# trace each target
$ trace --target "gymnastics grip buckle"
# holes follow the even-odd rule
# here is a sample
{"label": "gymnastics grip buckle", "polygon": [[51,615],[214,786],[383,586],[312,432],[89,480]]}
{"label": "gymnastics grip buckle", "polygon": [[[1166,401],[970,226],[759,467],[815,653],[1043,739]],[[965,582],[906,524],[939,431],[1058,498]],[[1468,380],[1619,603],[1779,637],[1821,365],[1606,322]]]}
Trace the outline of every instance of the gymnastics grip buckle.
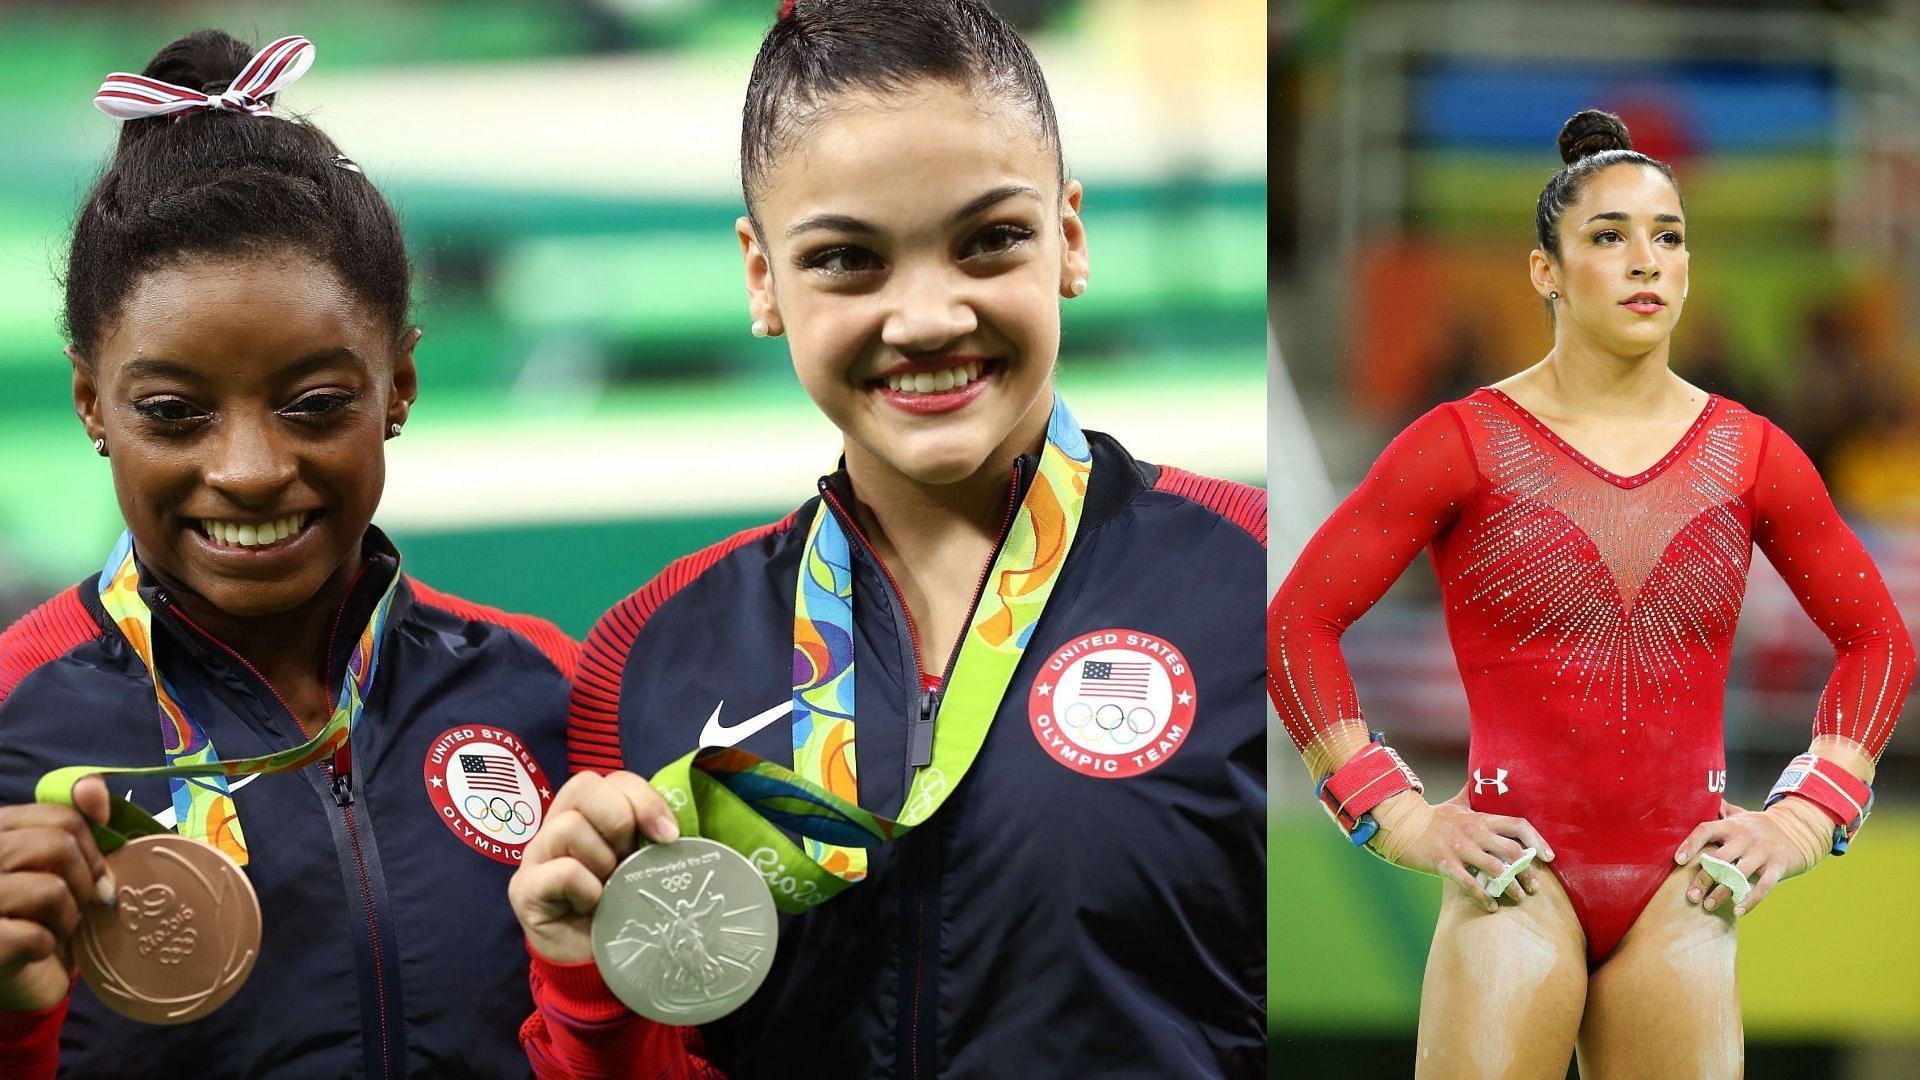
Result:
{"label": "gymnastics grip buckle", "polygon": [[1836,823],[1831,854],[1844,855],[1849,844],[1871,811],[1873,800],[1872,789],[1842,766],[1804,752],[1792,760],[1766,798],[1764,805],[1769,807],[1791,793],[1818,805]]}
{"label": "gymnastics grip buckle", "polygon": [[1375,731],[1368,746],[1319,782],[1315,794],[1354,846],[1365,846],[1378,831],[1378,824],[1370,811],[1392,796],[1407,790],[1423,792],[1422,782],[1392,748],[1384,744],[1382,732]]}

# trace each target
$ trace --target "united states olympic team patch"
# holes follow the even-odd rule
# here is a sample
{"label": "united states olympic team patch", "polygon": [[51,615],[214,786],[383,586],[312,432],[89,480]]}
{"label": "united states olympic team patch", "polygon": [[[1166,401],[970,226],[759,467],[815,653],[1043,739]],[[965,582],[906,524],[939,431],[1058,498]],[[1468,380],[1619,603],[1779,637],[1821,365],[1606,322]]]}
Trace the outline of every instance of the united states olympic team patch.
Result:
{"label": "united states olympic team patch", "polygon": [[512,733],[477,725],[462,725],[447,730],[434,740],[425,758],[425,786],[441,821],[457,836],[475,850],[499,862],[517,866],[526,844],[538,830],[554,794],[531,751]]}
{"label": "united states olympic team patch", "polygon": [[1169,643],[1139,631],[1118,628],[1098,631],[1065,642],[1048,657],[1029,691],[1030,726],[1043,749],[1057,762],[1087,776],[1116,779],[1135,776],[1155,768],[1173,755],[1190,735],[1197,704],[1193,673],[1184,655]]}

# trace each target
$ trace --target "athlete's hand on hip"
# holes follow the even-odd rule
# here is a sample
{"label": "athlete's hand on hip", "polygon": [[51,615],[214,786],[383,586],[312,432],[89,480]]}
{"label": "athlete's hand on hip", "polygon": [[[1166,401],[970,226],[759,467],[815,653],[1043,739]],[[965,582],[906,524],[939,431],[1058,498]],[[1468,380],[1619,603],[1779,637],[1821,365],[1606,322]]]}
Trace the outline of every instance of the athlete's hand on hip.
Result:
{"label": "athlete's hand on hip", "polygon": [[636,774],[622,771],[603,775],[588,773],[577,774],[559,790],[539,831],[524,849],[522,861],[509,883],[509,900],[534,952],[554,963],[576,963],[591,960],[590,921],[606,882],[621,861],[648,840],[663,843],[679,838],[678,822],[662,797]]}
{"label": "athlete's hand on hip", "polygon": [[[1468,789],[1463,787],[1459,794],[1445,802],[1429,806],[1414,792],[1402,792],[1376,810],[1376,818],[1382,821],[1382,837],[1373,844],[1375,851],[1398,865],[1446,878],[1456,883],[1489,913],[1498,909],[1497,899],[1489,894],[1474,874],[1477,869],[1490,880],[1498,878],[1528,848],[1535,849],[1538,859],[1552,861],[1552,848],[1524,818],[1478,813],[1468,806]],[[1521,871],[1505,894],[1518,901],[1522,891],[1530,895],[1538,891],[1538,879],[1531,868]],[[1413,800],[1400,807],[1388,806],[1396,800]]]}
{"label": "athlete's hand on hip", "polygon": [[109,798],[104,781],[91,775],[74,786],[74,807],[38,803],[0,808],[0,1010],[29,1011],[49,1008],[66,997],[72,982],[71,938],[88,908],[112,901],[114,886],[104,859],[82,814],[102,823],[107,819]]}
{"label": "athlete's hand on hip", "polygon": [[[1750,892],[1733,909],[1734,916],[1744,915],[1758,905],[1779,881],[1805,872],[1816,865],[1831,842],[1832,824],[1823,811],[1807,800],[1789,796],[1762,812],[1749,811],[1723,800],[1719,819],[1702,823],[1692,831],[1676,853],[1676,864],[1684,865],[1706,854],[1732,864],[1753,883]],[[1688,888],[1687,899],[1712,912],[1733,897],[1730,887],[1715,883],[1704,867],[1699,868]]]}

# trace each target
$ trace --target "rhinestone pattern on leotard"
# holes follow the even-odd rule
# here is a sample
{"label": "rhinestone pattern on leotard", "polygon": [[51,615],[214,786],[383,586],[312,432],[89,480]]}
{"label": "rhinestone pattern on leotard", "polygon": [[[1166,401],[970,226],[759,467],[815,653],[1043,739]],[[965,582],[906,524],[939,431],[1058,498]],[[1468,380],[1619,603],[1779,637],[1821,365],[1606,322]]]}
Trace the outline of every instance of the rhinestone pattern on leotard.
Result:
{"label": "rhinestone pattern on leotard", "polygon": [[1506,400],[1482,394],[1461,405],[1481,471],[1491,489],[1491,512],[1467,525],[1447,551],[1459,569],[1447,588],[1452,604],[1476,610],[1484,637],[1498,638],[1520,652],[1541,639],[1553,661],[1547,670],[1555,687],[1583,703],[1618,710],[1606,723],[1626,722],[1631,702],[1645,712],[1669,714],[1674,695],[1687,693],[1699,676],[1725,673],[1710,655],[1731,635],[1739,614],[1750,559],[1749,512],[1741,497],[1751,482],[1751,426],[1711,399],[1685,438],[1659,464],[1627,479],[1596,468]]}

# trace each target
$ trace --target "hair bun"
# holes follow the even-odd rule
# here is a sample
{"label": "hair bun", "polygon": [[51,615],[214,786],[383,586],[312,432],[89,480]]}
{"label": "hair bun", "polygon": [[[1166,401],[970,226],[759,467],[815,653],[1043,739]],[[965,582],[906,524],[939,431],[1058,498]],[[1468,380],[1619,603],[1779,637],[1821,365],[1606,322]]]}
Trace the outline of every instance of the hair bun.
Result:
{"label": "hair bun", "polygon": [[1583,110],[1567,120],[1558,138],[1558,146],[1563,162],[1570,165],[1588,156],[1608,150],[1629,150],[1632,146],[1627,127],[1616,114],[1597,109]]}
{"label": "hair bun", "polygon": [[163,47],[141,73],[148,77],[213,94],[226,90],[252,57],[255,49],[223,31],[209,29],[194,32]]}

